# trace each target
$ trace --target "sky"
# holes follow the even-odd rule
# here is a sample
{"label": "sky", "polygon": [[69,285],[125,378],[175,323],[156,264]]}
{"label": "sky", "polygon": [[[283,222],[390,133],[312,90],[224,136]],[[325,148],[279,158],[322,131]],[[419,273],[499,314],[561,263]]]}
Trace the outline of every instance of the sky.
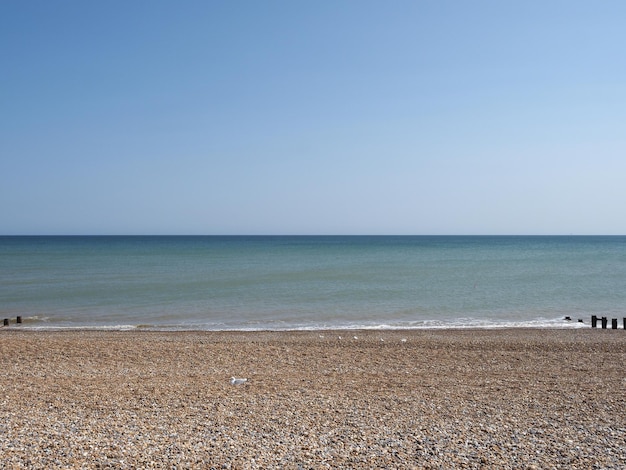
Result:
{"label": "sky", "polygon": [[529,0],[519,1],[381,0],[299,1],[287,0],[161,1],[5,0],[0,2],[0,235],[63,234],[502,234],[626,234],[626,5],[625,1]]}

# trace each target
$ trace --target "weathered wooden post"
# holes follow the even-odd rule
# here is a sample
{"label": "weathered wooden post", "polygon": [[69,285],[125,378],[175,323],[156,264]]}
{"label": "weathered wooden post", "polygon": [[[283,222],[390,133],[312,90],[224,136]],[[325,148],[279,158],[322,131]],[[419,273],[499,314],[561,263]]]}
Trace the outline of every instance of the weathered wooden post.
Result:
{"label": "weathered wooden post", "polygon": [[591,320],[591,324],[592,328],[596,328],[597,326],[597,317],[596,315],[592,315]]}
{"label": "weathered wooden post", "polygon": [[618,320],[617,318],[613,318],[612,321],[612,329],[617,329],[618,327]]}
{"label": "weathered wooden post", "polygon": [[623,327],[626,331],[626,317],[624,317],[623,320]]}
{"label": "weathered wooden post", "polygon": [[9,319],[7,318],[6,317],[3,321],[3,326],[9,326]]}
{"label": "weathered wooden post", "polygon": [[606,329],[607,327],[608,320],[607,317],[602,317],[601,319],[602,325],[602,329]]}
{"label": "weathered wooden post", "polygon": [[17,316],[16,321],[17,324],[21,324],[22,322],[22,318],[21,316]]}

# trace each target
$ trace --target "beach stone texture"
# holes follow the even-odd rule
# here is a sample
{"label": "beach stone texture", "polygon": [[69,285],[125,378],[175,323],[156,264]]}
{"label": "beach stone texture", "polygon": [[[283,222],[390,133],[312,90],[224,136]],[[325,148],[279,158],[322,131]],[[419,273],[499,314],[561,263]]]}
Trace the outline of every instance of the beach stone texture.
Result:
{"label": "beach stone texture", "polygon": [[[626,332],[618,330],[562,329],[258,332],[31,331],[23,328],[0,329],[0,468],[121,468],[310,469],[327,468],[624,469],[626,462]],[[230,385],[231,376],[249,379],[242,385]]]}

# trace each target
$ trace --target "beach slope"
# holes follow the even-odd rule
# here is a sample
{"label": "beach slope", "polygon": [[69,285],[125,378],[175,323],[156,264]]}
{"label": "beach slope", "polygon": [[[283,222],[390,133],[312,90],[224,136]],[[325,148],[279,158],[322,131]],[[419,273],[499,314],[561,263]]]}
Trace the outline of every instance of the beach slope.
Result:
{"label": "beach slope", "polygon": [[[329,468],[626,468],[626,332],[622,330],[558,329],[266,332],[31,331],[7,328],[0,331],[0,457],[5,468]],[[231,377],[249,379],[240,385],[231,385]]]}

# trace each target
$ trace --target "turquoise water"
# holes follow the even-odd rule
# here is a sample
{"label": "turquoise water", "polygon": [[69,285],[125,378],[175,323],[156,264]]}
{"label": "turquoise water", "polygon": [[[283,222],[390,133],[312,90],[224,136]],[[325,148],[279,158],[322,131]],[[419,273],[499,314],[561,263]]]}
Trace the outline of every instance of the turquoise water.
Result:
{"label": "turquoise water", "polygon": [[[227,329],[421,328],[442,327],[555,326],[588,327],[591,314],[619,318],[626,317],[626,237],[474,237],[470,236],[362,237],[277,236],[273,237],[0,237],[0,318],[24,317],[24,328],[88,327],[216,330]],[[566,324],[563,316],[571,316],[575,321]]]}

